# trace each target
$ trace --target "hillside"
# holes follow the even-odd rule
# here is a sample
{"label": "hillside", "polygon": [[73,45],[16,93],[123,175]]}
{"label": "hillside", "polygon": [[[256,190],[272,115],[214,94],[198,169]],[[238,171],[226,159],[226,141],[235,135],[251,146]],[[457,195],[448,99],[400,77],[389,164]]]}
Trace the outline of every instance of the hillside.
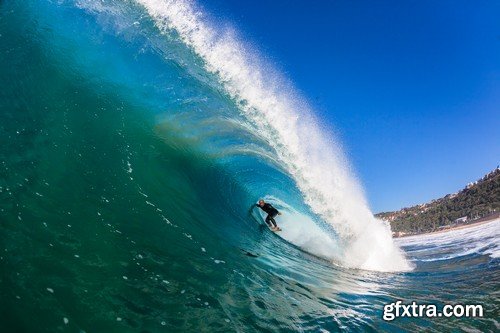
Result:
{"label": "hillside", "polygon": [[429,232],[439,230],[455,224],[461,224],[473,221],[500,211],[500,168],[497,167],[495,170],[489,173],[479,180],[469,184],[463,189],[457,193],[449,194],[442,198],[434,200],[428,203],[402,209],[398,211],[390,212],[383,212],[376,214],[377,217],[390,222],[391,226],[393,232],[400,232],[413,234]]}

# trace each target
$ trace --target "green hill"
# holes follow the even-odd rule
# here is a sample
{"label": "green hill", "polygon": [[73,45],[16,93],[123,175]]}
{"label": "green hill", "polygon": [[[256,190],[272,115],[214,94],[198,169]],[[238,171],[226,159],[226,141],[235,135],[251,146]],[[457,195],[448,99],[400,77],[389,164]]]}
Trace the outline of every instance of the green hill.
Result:
{"label": "green hill", "polygon": [[428,203],[406,208],[393,212],[382,212],[374,215],[391,223],[392,232],[421,233],[435,231],[454,224],[473,221],[500,211],[500,168],[497,167],[495,170],[489,173],[479,180],[469,184],[463,189],[457,193],[449,194],[442,198],[434,200]]}

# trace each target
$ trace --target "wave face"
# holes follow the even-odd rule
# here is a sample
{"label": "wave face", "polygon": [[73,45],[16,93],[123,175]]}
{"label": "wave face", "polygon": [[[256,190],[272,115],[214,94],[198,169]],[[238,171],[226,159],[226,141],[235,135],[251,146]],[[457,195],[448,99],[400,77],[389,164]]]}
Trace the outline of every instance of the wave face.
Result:
{"label": "wave face", "polygon": [[[196,10],[191,2],[181,1],[143,0],[137,2],[142,5],[161,35],[165,38],[180,41],[198,56],[204,69],[216,77],[216,82],[209,82],[213,87],[231,99],[237,110],[243,117],[240,131],[245,131],[261,140],[260,148],[272,154],[277,162],[292,179],[301,192],[304,201],[312,211],[338,235],[337,242],[341,243],[342,252],[336,251],[327,255],[347,266],[375,270],[406,270],[410,268],[401,253],[392,242],[389,228],[373,217],[357,182],[350,172],[339,145],[322,131],[316,123],[308,106],[298,95],[269,65],[263,64],[256,52],[252,52],[230,31],[221,31],[210,24],[200,11]],[[253,153],[251,148],[244,151],[245,156]],[[168,50],[170,45],[166,44],[161,49]],[[91,4],[91,9],[97,8]]]}
{"label": "wave face", "polygon": [[[437,302],[451,300],[474,303],[495,304],[494,296],[480,297],[487,290],[497,289],[498,257],[490,245],[499,240],[479,233],[474,248],[462,255],[458,248],[440,247],[422,259],[421,252],[433,247],[424,239],[394,244],[388,226],[372,216],[360,187],[337,141],[320,123],[303,97],[250,45],[243,42],[234,28],[219,24],[193,2],[179,1],[8,1],[0,2],[0,184],[0,331],[54,331],[68,325],[79,331],[315,331],[410,330],[421,324],[430,327],[430,319],[384,323],[381,318],[382,305],[397,299],[424,300],[429,289]],[[283,231],[274,235],[264,225],[264,214],[250,206],[263,196],[284,213],[277,220]],[[431,330],[444,331],[460,327],[489,330],[499,323],[486,319],[434,321]],[[457,280],[450,272],[464,277]]]}

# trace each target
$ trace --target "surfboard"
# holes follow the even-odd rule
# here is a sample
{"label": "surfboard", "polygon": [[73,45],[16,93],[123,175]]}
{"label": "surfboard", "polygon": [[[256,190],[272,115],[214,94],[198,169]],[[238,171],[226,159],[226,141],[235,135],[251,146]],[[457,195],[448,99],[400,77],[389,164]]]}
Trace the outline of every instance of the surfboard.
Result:
{"label": "surfboard", "polygon": [[270,230],[274,232],[278,232],[283,230],[282,229],[278,227],[274,228],[269,227]]}

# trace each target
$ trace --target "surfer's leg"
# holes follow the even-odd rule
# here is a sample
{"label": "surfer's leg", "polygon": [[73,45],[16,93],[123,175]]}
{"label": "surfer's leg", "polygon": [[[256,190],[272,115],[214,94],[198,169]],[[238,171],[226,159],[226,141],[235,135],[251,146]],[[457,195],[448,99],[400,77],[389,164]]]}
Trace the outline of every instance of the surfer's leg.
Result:
{"label": "surfer's leg", "polygon": [[271,215],[268,215],[265,220],[266,224],[270,227],[272,228],[274,227],[275,229],[276,225],[276,224],[274,220]]}
{"label": "surfer's leg", "polygon": [[266,224],[270,227],[272,227],[270,220],[270,215],[268,215],[265,220]]}
{"label": "surfer's leg", "polygon": [[[271,227],[272,227],[276,228],[277,226],[277,225],[273,217],[274,216],[268,215],[266,219],[266,223]],[[272,226],[271,224],[272,222]]]}
{"label": "surfer's leg", "polygon": [[279,214],[276,213],[272,215],[272,221],[277,229],[278,228],[279,228],[277,225],[277,224],[274,218]]}

